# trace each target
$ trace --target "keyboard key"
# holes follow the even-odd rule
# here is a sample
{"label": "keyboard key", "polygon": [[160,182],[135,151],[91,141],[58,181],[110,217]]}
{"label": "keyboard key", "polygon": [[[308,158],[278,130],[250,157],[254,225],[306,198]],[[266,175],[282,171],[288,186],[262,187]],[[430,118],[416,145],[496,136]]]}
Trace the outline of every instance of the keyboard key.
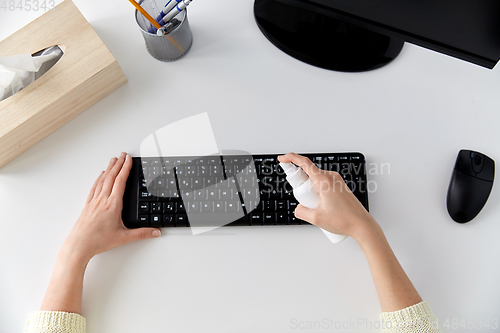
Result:
{"label": "keyboard key", "polygon": [[269,198],[272,199],[276,200],[277,199],[281,199],[281,191],[278,191],[275,186],[274,189],[269,192]]}
{"label": "keyboard key", "polygon": [[357,177],[362,176],[364,173],[364,164],[358,163],[351,163],[351,174]]}
{"label": "keyboard key", "polygon": [[163,213],[163,206],[161,202],[152,202],[151,205],[151,213]]}
{"label": "keyboard key", "polygon": [[139,226],[148,227],[149,225],[149,215],[139,215]]}
{"label": "keyboard key", "polygon": [[263,217],[262,213],[256,212],[250,214],[250,221],[251,225],[262,225],[263,221]]}
{"label": "keyboard key", "polygon": [[185,159],[179,158],[175,158],[173,161],[174,166],[180,166],[184,164],[185,163]]}
{"label": "keyboard key", "polygon": [[152,216],[151,214],[151,226],[154,227],[162,227],[162,216],[157,214],[153,214]]}
{"label": "keyboard key", "polygon": [[176,227],[186,227],[188,226],[187,219],[187,215],[185,214],[180,214],[176,215]]}
{"label": "keyboard key", "polygon": [[175,226],[174,219],[174,215],[172,214],[164,214],[163,217],[163,226],[166,227],[173,227]]}
{"label": "keyboard key", "polygon": [[290,191],[287,190],[282,192],[282,198],[286,200],[289,200],[294,198],[293,193],[290,189]]}
{"label": "keyboard key", "polygon": [[327,169],[330,171],[339,172],[340,168],[339,170],[339,164],[337,163],[328,163],[328,165]]}
{"label": "keyboard key", "polygon": [[209,165],[213,165],[216,164],[220,165],[221,161],[219,157],[212,157],[208,158],[208,160],[207,164]]}
{"label": "keyboard key", "polygon": [[264,163],[260,165],[261,175],[268,176],[273,174],[274,168],[271,162],[270,164],[269,161],[265,161],[266,162],[262,162]]}
{"label": "keyboard key", "polygon": [[223,186],[225,185],[231,189],[231,188],[235,188],[236,181],[234,177],[229,177],[231,178],[228,178],[226,182],[222,183],[224,184]]}
{"label": "keyboard key", "polygon": [[151,212],[149,210],[149,202],[140,202],[139,205],[139,212],[143,213],[147,213]]}
{"label": "keyboard key", "polygon": [[263,214],[263,224],[266,225],[275,225],[276,219],[276,213],[269,213],[267,212]]}
{"label": "keyboard key", "polygon": [[199,202],[187,202],[186,206],[189,213],[199,213],[200,211],[200,206]]}
{"label": "keyboard key", "polygon": [[248,176],[239,176],[238,179],[238,181],[240,188],[253,188],[256,186],[254,177]]}
{"label": "keyboard key", "polygon": [[161,171],[161,167],[158,165],[157,166],[153,166],[149,167],[149,176],[147,177],[155,178],[159,176],[160,176]]}
{"label": "keyboard key", "polygon": [[236,212],[240,211],[240,205],[241,205],[239,201],[238,202],[234,201],[229,201],[227,202],[226,203],[226,211],[229,212]]}
{"label": "keyboard key", "polygon": [[343,174],[342,177],[343,178],[345,183],[347,183],[351,181],[352,181],[352,175],[350,174]]}
{"label": "keyboard key", "polygon": [[215,184],[215,178],[209,177],[205,178],[204,179],[204,186],[207,187],[211,186]]}
{"label": "keyboard key", "polygon": [[155,189],[162,190],[160,189],[164,189],[166,188],[165,179],[163,178],[157,178],[154,183],[155,185]]}
{"label": "keyboard key", "polygon": [[200,165],[198,171],[198,176],[200,176],[204,177],[209,176],[210,172],[209,172],[210,170],[208,165]]}
{"label": "keyboard key", "polygon": [[161,174],[161,176],[167,178],[171,178],[175,177],[174,174],[174,170],[172,168],[168,167],[162,167]]}
{"label": "keyboard key", "polygon": [[144,201],[145,200],[152,201],[156,201],[156,197],[153,196],[151,192],[148,191],[140,190],[139,195],[139,199]]}
{"label": "keyboard key", "polygon": [[198,167],[195,165],[187,165],[185,168],[186,176],[188,176],[192,177],[197,176],[198,172]]}
{"label": "keyboard key", "polygon": [[212,165],[210,166],[209,167],[209,172],[210,176],[217,178],[221,178],[225,175],[223,175],[223,170],[221,166],[219,165]]}
{"label": "keyboard key", "polygon": [[357,162],[361,162],[363,161],[362,156],[358,155],[354,155],[350,156],[350,161]]}
{"label": "keyboard key", "polygon": [[245,200],[245,206],[247,213],[251,212],[257,209],[260,202],[258,201],[249,201]]}
{"label": "keyboard key", "polygon": [[201,202],[200,207],[201,205],[201,213],[212,213],[213,211],[213,202]]}
{"label": "keyboard key", "polygon": [[339,167],[340,169],[339,173],[342,175],[346,175],[350,173],[350,163],[344,162],[345,163],[340,163]]}
{"label": "keyboard key", "polygon": [[225,206],[223,202],[218,201],[213,203],[213,211],[216,213],[220,213],[225,211]]}
{"label": "keyboard key", "polygon": [[263,207],[264,211],[274,211],[276,210],[275,201],[273,200],[267,200],[263,202]]}
{"label": "keyboard key", "polygon": [[191,179],[189,178],[179,177],[179,188],[181,191],[190,190],[191,188]]}
{"label": "keyboard key", "polygon": [[170,198],[171,196],[172,191],[168,190],[160,190],[157,192],[157,196],[161,202],[162,201],[163,201]]}
{"label": "keyboard key", "polygon": [[184,205],[184,203],[180,202],[176,202],[175,205],[175,211],[177,214],[181,213],[185,213],[186,211]]}
{"label": "keyboard key", "polygon": [[288,216],[287,212],[280,212],[276,213],[276,224],[279,225],[287,225],[288,223]]}
{"label": "keyboard key", "polygon": [[219,198],[219,190],[212,189],[208,191],[208,200],[212,201],[213,200],[218,200]]}
{"label": "keyboard key", "polygon": [[296,218],[293,212],[289,211],[288,214],[288,223],[291,225],[298,225],[300,224],[300,220]]}
{"label": "keyboard key", "polygon": [[185,190],[183,191],[182,192],[182,197],[183,201],[190,201],[195,199],[195,192],[190,191],[186,190]]}
{"label": "keyboard key", "polygon": [[229,189],[221,189],[220,192],[220,199],[225,201],[230,200],[232,199],[233,195],[233,191]]}
{"label": "keyboard key", "polygon": [[208,191],[204,189],[203,190],[199,190],[195,191],[195,197],[193,197],[197,200],[202,201],[207,199]]}
{"label": "keyboard key", "polygon": [[264,190],[260,190],[259,194],[260,198],[260,200],[265,200],[269,199],[269,192]]}
{"label": "keyboard key", "polygon": [[259,199],[258,198],[258,193],[257,189],[247,189],[242,192],[244,200],[246,201],[255,200]]}
{"label": "keyboard key", "polygon": [[203,186],[203,182],[202,178],[192,178],[192,182],[191,180],[192,185],[192,189],[201,189]]}
{"label": "keyboard key", "polygon": [[169,213],[168,214],[176,212],[175,211],[175,207],[173,202],[165,202],[163,203],[164,207],[163,208],[165,213]]}
{"label": "keyboard key", "polygon": [[283,200],[279,200],[277,201],[276,202],[276,210],[279,211],[286,211],[288,209],[287,204],[287,202]]}
{"label": "keyboard key", "polygon": [[269,191],[267,192],[269,192],[274,189],[274,181],[273,177],[268,176],[264,176],[266,177],[263,177],[260,183],[260,184],[263,188],[264,189]]}
{"label": "keyboard key", "polygon": [[174,164],[174,163],[171,159],[167,158],[163,158],[162,161],[162,166],[166,167],[167,168],[171,168],[169,169],[173,168]]}

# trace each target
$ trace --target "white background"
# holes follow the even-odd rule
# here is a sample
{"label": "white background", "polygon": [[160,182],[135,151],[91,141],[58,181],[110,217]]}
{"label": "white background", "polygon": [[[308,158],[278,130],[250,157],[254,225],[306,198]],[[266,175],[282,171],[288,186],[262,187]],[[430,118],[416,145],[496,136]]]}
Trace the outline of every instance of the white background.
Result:
{"label": "white background", "polygon": [[[241,149],[254,153],[361,151],[373,165],[390,164],[390,173],[367,176],[378,188],[369,197],[371,213],[382,226],[396,254],[421,296],[429,302],[441,324],[454,318],[483,322],[499,317],[500,301],[500,227],[499,190],[494,187],[487,205],[476,219],[462,226],[452,221],[445,208],[446,192],[457,153],[461,148],[478,150],[500,162],[500,81],[499,68],[490,70],[408,44],[393,64],[372,72],[356,74],[337,73],[312,67],[285,55],[266,40],[253,21],[253,0],[195,1],[188,10],[195,43],[186,57],[176,63],[162,63],[149,56],[134,20],[132,7],[126,0],[74,0],[77,6],[116,58],[129,82],[0,170],[0,332],[20,332],[27,314],[39,308],[59,249],[78,216],[93,181],[111,158],[123,151],[138,156],[140,142],[157,128],[192,115],[207,111],[220,149]],[[225,228],[193,237],[188,230],[163,230],[162,238],[126,245],[92,259],[85,278],[82,313],[87,319],[88,332],[308,332],[297,327],[317,320],[327,325],[310,331],[335,331],[329,323],[338,321],[377,320],[380,308],[364,256],[352,238],[333,246],[317,227],[249,227]],[[0,40],[8,36],[44,12],[0,10]],[[364,331],[365,326],[351,327],[353,332]]]}

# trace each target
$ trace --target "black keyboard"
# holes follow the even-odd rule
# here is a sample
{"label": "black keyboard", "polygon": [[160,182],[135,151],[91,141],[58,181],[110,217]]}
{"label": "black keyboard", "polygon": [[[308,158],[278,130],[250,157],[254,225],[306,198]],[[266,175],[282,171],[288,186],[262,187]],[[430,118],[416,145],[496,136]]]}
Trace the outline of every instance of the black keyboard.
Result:
{"label": "black keyboard", "polygon": [[[292,189],[286,180],[286,176],[280,166],[276,154],[254,155],[233,155],[194,157],[179,157],[133,158],[133,165],[126,187],[122,217],[125,226],[129,228],[148,227],[194,227],[276,225],[310,225],[294,217],[294,211],[298,203],[293,196]],[[368,201],[365,159],[361,153],[316,153],[302,155],[308,157],[321,169],[338,172],[361,203],[368,211]]]}

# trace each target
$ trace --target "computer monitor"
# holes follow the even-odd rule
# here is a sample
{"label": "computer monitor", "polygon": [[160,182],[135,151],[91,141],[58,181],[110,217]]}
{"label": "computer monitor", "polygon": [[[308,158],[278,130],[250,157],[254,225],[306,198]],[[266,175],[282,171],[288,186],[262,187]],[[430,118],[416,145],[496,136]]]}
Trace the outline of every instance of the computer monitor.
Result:
{"label": "computer monitor", "polygon": [[409,42],[439,52],[491,69],[495,66],[500,57],[500,0],[255,0],[254,13],[257,24],[266,37],[276,46],[286,53],[302,61],[318,67],[345,72],[357,72],[375,69],[386,65],[398,56],[405,42]]}

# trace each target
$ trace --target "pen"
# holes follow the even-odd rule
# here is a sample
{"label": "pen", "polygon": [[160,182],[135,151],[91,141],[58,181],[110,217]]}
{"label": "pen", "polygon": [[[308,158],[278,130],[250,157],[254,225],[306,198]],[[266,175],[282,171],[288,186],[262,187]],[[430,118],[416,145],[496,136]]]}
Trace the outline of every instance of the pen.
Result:
{"label": "pen", "polygon": [[163,10],[161,12],[157,17],[156,20],[157,22],[161,22],[162,18],[175,7],[178,3],[182,1],[183,0],[170,0],[165,6]]}
{"label": "pen", "polygon": [[162,36],[167,34],[174,30],[181,22],[178,20],[174,18],[169,22],[164,25],[159,29],[158,29],[156,33],[158,36]]}
{"label": "pen", "polygon": [[[155,21],[135,0],[129,0],[130,4],[131,2],[137,10],[153,25],[158,29],[161,28],[161,27],[158,22]],[[166,35],[166,37],[179,51],[184,52],[184,50],[177,42],[173,37]]]}
{"label": "pen", "polygon": [[185,9],[192,1],[193,0],[180,0],[182,1],[169,12],[165,15],[159,23],[162,25],[168,22]]}

